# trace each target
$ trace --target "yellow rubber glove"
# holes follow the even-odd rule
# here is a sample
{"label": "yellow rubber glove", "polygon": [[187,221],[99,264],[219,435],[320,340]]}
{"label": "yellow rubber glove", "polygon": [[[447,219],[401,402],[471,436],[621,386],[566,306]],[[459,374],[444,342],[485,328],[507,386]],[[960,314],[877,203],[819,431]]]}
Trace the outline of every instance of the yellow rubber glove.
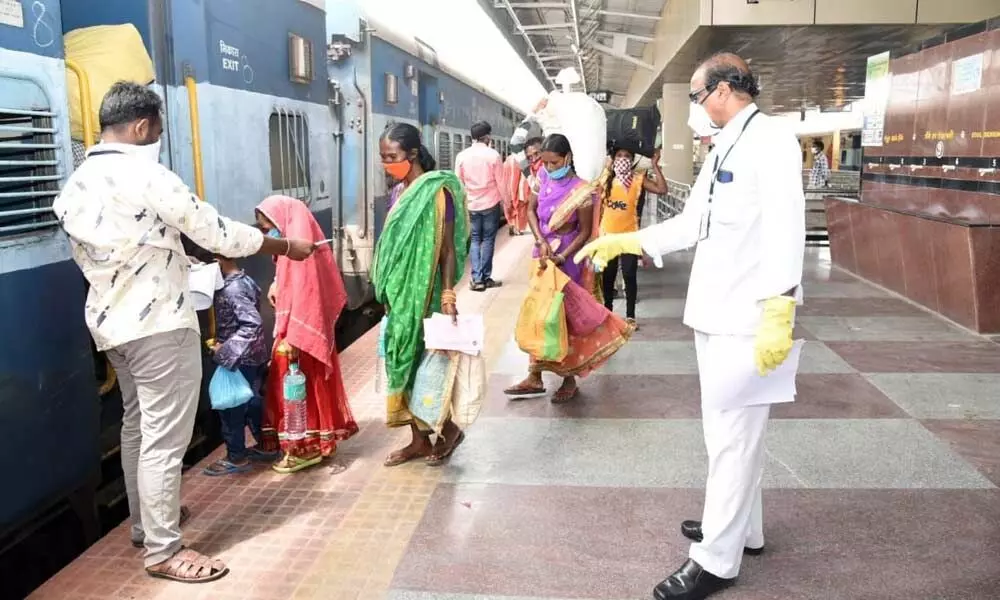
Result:
{"label": "yellow rubber glove", "polygon": [[788,357],[793,347],[793,320],[796,304],[795,298],[780,296],[769,299],[764,302],[762,317],[757,329],[754,346],[754,356],[757,369],[761,376],[766,375],[782,364]]}
{"label": "yellow rubber glove", "polygon": [[609,261],[623,254],[643,255],[638,231],[630,233],[603,235],[585,246],[576,254],[574,259],[576,263],[580,263],[589,258],[596,269],[600,271],[606,267]]}

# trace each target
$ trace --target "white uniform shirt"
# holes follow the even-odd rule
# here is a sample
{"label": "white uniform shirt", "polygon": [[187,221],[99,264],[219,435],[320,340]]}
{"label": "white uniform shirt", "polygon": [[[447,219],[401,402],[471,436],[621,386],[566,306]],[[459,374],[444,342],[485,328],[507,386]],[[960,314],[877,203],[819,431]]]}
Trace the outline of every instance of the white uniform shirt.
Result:
{"label": "white uniform shirt", "polygon": [[91,148],[87,159],[72,175],[54,204],[55,213],[70,239],[74,258],[90,285],[84,316],[100,352],[155,334],[181,329],[199,330],[197,316],[189,295],[189,263],[181,242],[182,233],[203,248],[222,255],[241,257],[255,254],[263,243],[263,234],[255,228],[221,217],[213,207],[194,196],[178,176],[163,166],[137,153],[134,146],[103,143]]}
{"label": "white uniform shirt", "polygon": [[[805,246],[805,218],[801,150],[793,131],[780,120],[758,113],[740,136],[748,119],[758,108],[753,103],[732,119],[714,138],[715,149],[708,155],[681,215],[641,231],[641,243],[644,251],[651,256],[658,256],[697,245],[684,314],[684,324],[699,332],[720,335],[754,335],[761,315],[761,301],[784,294],[794,288],[797,301],[802,301],[801,283]],[[712,200],[709,204],[709,193],[716,157],[721,161],[731,147],[731,151],[719,167],[719,171],[732,173],[732,180],[727,183],[716,181]]]}

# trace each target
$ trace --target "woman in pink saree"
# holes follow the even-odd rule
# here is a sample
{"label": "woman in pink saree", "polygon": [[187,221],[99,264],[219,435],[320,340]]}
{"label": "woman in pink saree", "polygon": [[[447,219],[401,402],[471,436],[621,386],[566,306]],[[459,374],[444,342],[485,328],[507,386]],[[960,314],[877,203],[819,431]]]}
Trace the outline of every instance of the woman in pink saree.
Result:
{"label": "woman in pink saree", "polygon": [[532,199],[528,214],[529,224],[536,240],[534,256],[539,261],[532,264],[532,269],[558,267],[572,280],[563,290],[570,351],[566,358],[559,362],[532,360],[526,380],[505,390],[505,394],[513,397],[545,394],[542,373],[548,371],[563,377],[563,383],[552,397],[552,403],[566,403],[578,395],[576,378],[585,376],[602,365],[628,341],[635,328],[603,306],[594,271],[589,264],[577,264],[573,259],[576,252],[597,235],[601,212],[597,191],[593,185],[579,178],[573,170],[571,148],[567,138],[559,133],[547,137],[540,152],[544,168],[539,171],[539,188],[537,196]]}

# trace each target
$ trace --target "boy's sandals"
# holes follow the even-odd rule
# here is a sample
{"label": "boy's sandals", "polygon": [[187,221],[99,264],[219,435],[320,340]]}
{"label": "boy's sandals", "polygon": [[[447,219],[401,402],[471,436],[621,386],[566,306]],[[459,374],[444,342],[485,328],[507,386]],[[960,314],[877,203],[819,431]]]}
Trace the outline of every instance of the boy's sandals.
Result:
{"label": "boy's sandals", "polygon": [[277,472],[283,474],[291,474],[321,463],[323,459],[322,455],[318,455],[312,458],[306,459],[299,458],[287,453],[281,460],[273,465],[272,469]]}
{"label": "boy's sandals", "polygon": [[203,470],[203,474],[209,476],[219,476],[242,473],[251,471],[253,467],[249,460],[246,463],[238,465],[226,459],[219,459],[208,466]]}
{"label": "boy's sandals", "polygon": [[256,447],[252,447],[247,449],[250,461],[257,462],[273,462],[277,460],[281,457],[281,451],[272,451],[270,452],[262,450]]}
{"label": "boy's sandals", "polygon": [[[180,508],[180,513],[179,526],[183,527],[187,522],[190,519],[191,513],[190,509],[187,506],[183,505]],[[132,538],[131,542],[132,546],[136,548],[144,548],[144,538],[142,538],[137,540]]]}
{"label": "boy's sandals", "polygon": [[152,577],[185,583],[206,583],[220,579],[229,573],[229,568],[220,560],[211,558],[187,547],[182,547],[178,552],[165,561],[146,568],[147,574]]}

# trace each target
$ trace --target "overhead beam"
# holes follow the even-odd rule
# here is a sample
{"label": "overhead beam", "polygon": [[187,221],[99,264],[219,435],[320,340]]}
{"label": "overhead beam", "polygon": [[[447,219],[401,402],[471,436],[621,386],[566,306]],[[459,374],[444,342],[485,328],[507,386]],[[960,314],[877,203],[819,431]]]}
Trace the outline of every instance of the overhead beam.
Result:
{"label": "overhead beam", "polygon": [[627,18],[643,20],[650,20],[657,21],[660,19],[660,15],[651,15],[639,13],[632,13],[602,10],[598,10],[593,13],[598,15],[623,18]]}
{"label": "overhead beam", "polygon": [[587,83],[587,74],[583,64],[580,31],[578,14],[576,4],[576,0],[569,0],[572,24],[573,24],[573,34],[575,38],[575,42],[573,49],[577,56],[577,61],[579,69],[579,73],[584,93],[586,93],[588,88]]}
{"label": "overhead beam", "polygon": [[[563,2],[511,2],[510,5],[512,9],[563,9],[567,8],[567,4]],[[497,8],[503,8],[503,2],[497,2],[493,5]]]}
{"label": "overhead beam", "polygon": [[539,59],[543,62],[547,62],[561,60],[576,60],[579,56],[576,54],[565,54],[563,55],[554,55],[548,56],[544,55]]}
{"label": "overhead beam", "polygon": [[599,36],[610,37],[621,36],[625,38],[625,39],[637,41],[645,43],[650,43],[655,41],[654,37],[621,32],[615,32],[600,30],[593,33]]}
{"label": "overhead beam", "polygon": [[522,31],[540,31],[562,29],[570,29],[574,27],[573,23],[567,22],[565,23],[558,23],[548,24],[550,23],[527,25],[520,25],[519,28]]}
{"label": "overhead beam", "polygon": [[589,47],[605,54],[651,71],[655,69],[654,65],[633,57],[625,53],[598,43],[591,43]]}

